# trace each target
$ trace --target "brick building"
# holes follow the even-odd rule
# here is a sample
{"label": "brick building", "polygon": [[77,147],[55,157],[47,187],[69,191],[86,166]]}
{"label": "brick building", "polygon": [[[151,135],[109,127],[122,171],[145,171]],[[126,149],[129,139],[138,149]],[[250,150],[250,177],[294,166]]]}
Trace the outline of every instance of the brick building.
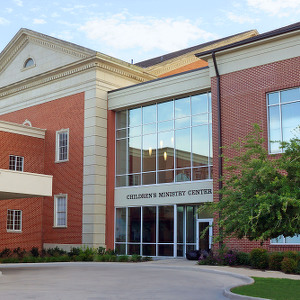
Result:
{"label": "brick building", "polygon": [[[52,191],[25,192],[21,190],[8,193],[0,182],[0,247],[57,247],[66,248],[83,245],[115,248],[121,253],[161,256],[183,256],[191,249],[212,248],[213,228],[204,239],[198,238],[202,227],[213,223],[213,216],[205,214],[197,215],[197,208],[202,202],[217,201],[219,170],[219,143],[229,145],[250,131],[253,123],[261,124],[266,142],[277,139],[288,140],[290,131],[300,123],[300,78],[299,38],[300,22],[263,34],[253,30],[172,53],[133,65],[92,50],[25,29],[20,30],[0,55],[0,120],[1,153],[0,160],[1,176],[7,172],[20,175],[35,174],[51,181]],[[265,246],[270,250],[300,249],[300,237],[281,237]],[[229,247],[247,251],[258,245],[247,241],[230,240]],[[276,145],[265,142],[270,154],[279,153]],[[12,185],[19,185],[18,177]],[[31,182],[30,186],[42,186]],[[9,126],[14,127],[14,131],[8,130]]]}

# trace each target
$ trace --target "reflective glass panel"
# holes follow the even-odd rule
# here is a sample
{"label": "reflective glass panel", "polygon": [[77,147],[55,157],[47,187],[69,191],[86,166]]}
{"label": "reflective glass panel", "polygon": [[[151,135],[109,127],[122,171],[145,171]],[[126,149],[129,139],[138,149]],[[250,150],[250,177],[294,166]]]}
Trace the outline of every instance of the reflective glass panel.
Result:
{"label": "reflective glass panel", "polygon": [[268,105],[279,104],[279,92],[274,92],[276,93],[272,93],[268,94]]}
{"label": "reflective glass panel", "polygon": [[159,242],[162,243],[172,243],[174,240],[174,207],[172,206],[160,206],[159,209]]}
{"label": "reflective glass panel", "polygon": [[182,169],[176,170],[175,181],[178,182],[191,181],[191,169],[189,168],[187,169]]}
{"label": "reflective glass panel", "polygon": [[157,132],[156,131],[156,123],[152,123],[152,124],[143,125],[143,134],[148,134]]}
{"label": "reflective glass panel", "polygon": [[131,127],[138,126],[142,124],[142,112],[141,108],[135,108],[137,109],[132,109],[128,111],[128,126]]}
{"label": "reflective glass panel", "polygon": [[128,173],[127,168],[127,163],[126,165],[127,159],[127,139],[123,139],[121,140],[117,140],[116,143],[116,173],[119,174],[126,174]]}
{"label": "reflective glass panel", "polygon": [[174,132],[172,131],[168,131],[166,132],[158,133],[158,144],[159,142],[158,149],[158,169],[161,170],[173,169],[174,167]]}
{"label": "reflective glass panel", "polygon": [[208,119],[209,115],[207,114],[208,113],[204,114],[192,116],[192,126],[198,126],[196,125],[206,124],[208,123]]}
{"label": "reflective glass panel", "polygon": [[127,116],[127,110],[123,111],[121,111],[116,113],[116,129],[124,128],[127,127],[127,122],[126,124]]}
{"label": "reflective glass panel", "polygon": [[158,123],[158,131],[162,131],[171,130],[174,128],[174,120],[170,120],[172,121],[166,121]]}
{"label": "reflective glass panel", "polygon": [[141,232],[141,208],[139,207],[129,207],[128,210],[128,242],[140,242]]}
{"label": "reflective glass panel", "polygon": [[141,175],[139,174],[131,174],[133,175],[128,175],[128,184],[129,186],[133,186],[140,185],[141,183]]}
{"label": "reflective glass panel", "polygon": [[139,137],[133,137],[129,138],[129,159],[128,163],[129,169],[129,173],[137,173],[141,171],[141,136],[137,136]]}
{"label": "reflective glass panel", "polygon": [[142,255],[145,256],[156,256],[156,245],[154,244],[143,244],[142,249]]}
{"label": "reflective glass panel", "polygon": [[296,244],[300,244],[300,234],[294,236],[292,237],[286,237],[286,243]]}
{"label": "reflective glass panel", "polygon": [[185,118],[175,119],[175,129],[183,128],[188,127],[190,126],[191,118],[189,117],[183,117]]}
{"label": "reflective glass panel", "polygon": [[282,105],[282,129],[283,141],[288,141],[292,138],[296,136],[294,131],[300,123],[300,101],[294,103]]}
{"label": "reflective glass panel", "polygon": [[174,114],[173,101],[170,101],[166,102],[160,103],[157,105],[158,113],[158,122],[162,121],[169,120],[173,119]]}
{"label": "reflective glass panel", "polygon": [[[143,243],[155,243],[156,241],[156,207],[143,207]],[[145,255],[147,254],[142,254]]]}
{"label": "reflective glass panel", "polygon": [[189,128],[185,128],[187,129],[182,129],[175,131],[175,143],[176,149],[175,153],[176,161],[176,167],[179,168],[190,167],[191,165],[191,144],[190,137],[191,139],[190,133],[191,129]]}
{"label": "reflective glass panel", "polygon": [[209,179],[209,168],[207,167],[202,167],[200,168],[193,168],[193,180],[202,180]]}
{"label": "reflective glass panel", "polygon": [[203,125],[201,126],[193,127],[192,130],[192,157],[193,163],[192,161],[193,166],[199,166],[206,165],[208,164],[209,150],[209,129],[208,125]]}
{"label": "reflective glass panel", "polygon": [[158,255],[161,256],[173,256],[174,248],[174,246],[172,245],[163,245],[165,244],[161,245],[162,244],[158,245]]}
{"label": "reflective glass panel", "polygon": [[196,95],[191,97],[192,110],[192,114],[194,115],[196,114],[200,114],[208,112],[208,95],[206,94],[202,94],[200,95]]}
{"label": "reflective glass panel", "polygon": [[280,145],[279,141],[281,141],[281,137],[280,120],[280,110],[279,112],[280,107],[278,106],[271,106],[273,107],[269,107],[269,143],[270,151],[271,153],[275,153],[280,151]]}
{"label": "reflective glass panel", "polygon": [[142,131],[142,126],[138,126],[136,127],[132,127],[128,128],[128,135],[129,137],[140,136],[142,134],[141,129]]}
{"label": "reflective glass panel", "polygon": [[155,184],[156,182],[156,173],[154,172],[151,172],[147,173],[143,173],[142,175],[143,185]]}
{"label": "reflective glass panel", "polygon": [[196,241],[196,207],[194,206],[186,206],[186,239],[187,243],[195,243]]}
{"label": "reflective glass panel", "polygon": [[115,243],[115,250],[117,254],[124,254],[122,255],[126,254],[126,244],[123,244]]}
{"label": "reflective glass panel", "polygon": [[140,244],[128,244],[128,255],[133,255],[135,254],[140,255]]}
{"label": "reflective glass panel", "polygon": [[116,242],[126,242],[126,208],[116,208],[116,234],[115,232],[116,237],[116,239],[115,237]]}
{"label": "reflective glass panel", "polygon": [[143,136],[143,170],[144,172],[151,171],[155,171],[156,169],[156,152],[157,144],[156,140],[157,138],[156,134],[149,134],[151,135],[147,135]]}
{"label": "reflective glass panel", "polygon": [[170,170],[172,171],[162,171],[158,172],[158,183],[169,183],[174,182],[174,170]]}
{"label": "reflective glass panel", "polygon": [[177,243],[183,243],[184,239],[184,207],[182,206],[177,206]]}
{"label": "reflective glass panel", "polygon": [[284,103],[293,101],[300,100],[300,88],[293,88],[295,89],[284,90],[286,91],[281,91],[281,103]]}
{"label": "reflective glass panel", "polygon": [[156,105],[149,105],[151,106],[146,106],[142,108],[143,110],[143,124],[153,123],[156,122]]}
{"label": "reflective glass panel", "polygon": [[188,97],[186,98],[181,99],[177,99],[173,102],[175,102],[175,119],[181,118],[187,116],[188,116],[191,114],[190,105],[190,98]]}

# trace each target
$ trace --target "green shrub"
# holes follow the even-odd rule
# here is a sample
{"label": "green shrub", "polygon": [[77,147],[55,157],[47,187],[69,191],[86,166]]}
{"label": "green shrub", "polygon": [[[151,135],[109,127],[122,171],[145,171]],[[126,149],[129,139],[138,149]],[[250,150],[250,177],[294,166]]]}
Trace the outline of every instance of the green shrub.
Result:
{"label": "green shrub", "polygon": [[5,264],[8,263],[19,263],[20,261],[18,258],[14,257],[5,257],[7,258],[3,258],[1,261],[1,263]]}
{"label": "green shrub", "polygon": [[141,262],[142,260],[142,256],[141,256],[137,254],[133,254],[130,258],[130,261],[135,262]]}
{"label": "green shrub", "polygon": [[294,261],[299,261],[300,259],[300,252],[294,251],[288,251],[284,253],[284,257],[290,258],[296,260]]}
{"label": "green shrub", "polygon": [[1,259],[2,258],[6,258],[11,256],[12,252],[9,248],[6,248],[2,250],[0,254]]}
{"label": "green shrub", "polygon": [[284,257],[284,258],[281,263],[281,270],[285,273],[295,273],[295,272],[297,268],[297,264],[296,260],[293,259],[288,257]]}
{"label": "green shrub", "polygon": [[39,255],[39,251],[38,247],[32,247],[32,250],[31,248],[30,252],[33,257],[38,257]]}
{"label": "green shrub", "polygon": [[50,248],[46,250],[46,254],[50,256],[56,256],[56,257],[64,255],[67,253],[65,250],[58,248],[60,247],[56,247],[54,248]]}
{"label": "green shrub", "polygon": [[281,270],[281,263],[284,257],[284,254],[281,252],[274,252],[269,255],[269,269],[279,271]]}
{"label": "green shrub", "polygon": [[120,262],[128,262],[129,260],[129,256],[125,255],[121,255],[117,257],[117,261]]}
{"label": "green shrub", "polygon": [[26,252],[26,251],[25,249],[21,249],[19,246],[17,249],[16,247],[13,251],[14,256],[15,255],[20,259],[21,259],[25,256]]}
{"label": "green shrub", "polygon": [[81,261],[93,261],[96,254],[96,250],[92,248],[88,247],[87,247],[83,249],[80,249],[80,254],[77,256],[79,257]]}
{"label": "green shrub", "polygon": [[97,254],[100,255],[104,255],[106,253],[106,249],[103,247],[98,247],[97,250]]}
{"label": "green shrub", "polygon": [[262,269],[267,269],[268,267],[268,256],[267,251],[266,249],[258,248],[257,249],[253,249],[250,253],[250,261],[251,265],[253,268]]}
{"label": "green shrub", "polygon": [[77,247],[72,247],[68,253],[68,256],[72,258],[75,256],[76,256],[80,255],[81,251],[81,249]]}
{"label": "green shrub", "polygon": [[297,269],[296,267],[295,273],[300,275],[300,261],[299,259],[297,266]]}
{"label": "green shrub", "polygon": [[242,265],[249,266],[250,264],[250,254],[245,252],[237,252],[236,257],[237,265]]}
{"label": "green shrub", "polygon": [[142,257],[142,261],[152,261],[153,260],[152,257],[146,256],[147,257]]}

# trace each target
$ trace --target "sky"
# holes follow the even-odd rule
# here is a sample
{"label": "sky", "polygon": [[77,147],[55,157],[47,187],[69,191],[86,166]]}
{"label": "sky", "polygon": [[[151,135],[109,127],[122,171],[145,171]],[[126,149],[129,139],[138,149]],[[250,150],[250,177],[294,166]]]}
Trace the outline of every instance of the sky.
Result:
{"label": "sky", "polygon": [[95,50],[123,60],[127,62],[137,62],[196,45],[209,41],[257,28],[259,34],[300,21],[300,0],[213,0],[209,1],[195,0],[104,0],[13,0],[0,0],[0,51],[2,51],[20,28],[27,28]]}

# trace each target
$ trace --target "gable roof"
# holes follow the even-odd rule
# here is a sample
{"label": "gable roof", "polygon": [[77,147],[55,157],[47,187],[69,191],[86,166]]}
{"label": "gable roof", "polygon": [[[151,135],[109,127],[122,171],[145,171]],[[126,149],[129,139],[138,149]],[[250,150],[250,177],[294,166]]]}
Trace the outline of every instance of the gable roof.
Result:
{"label": "gable roof", "polygon": [[247,31],[236,34],[223,38],[204,43],[198,45],[173,52],[160,56],[150,59],[139,62],[134,65],[136,65],[143,68],[148,68],[161,63],[184,55],[207,47],[212,46],[221,42],[232,39],[233,38],[237,38],[245,36],[247,37],[256,35],[259,33],[255,30],[250,30],[248,31]]}

